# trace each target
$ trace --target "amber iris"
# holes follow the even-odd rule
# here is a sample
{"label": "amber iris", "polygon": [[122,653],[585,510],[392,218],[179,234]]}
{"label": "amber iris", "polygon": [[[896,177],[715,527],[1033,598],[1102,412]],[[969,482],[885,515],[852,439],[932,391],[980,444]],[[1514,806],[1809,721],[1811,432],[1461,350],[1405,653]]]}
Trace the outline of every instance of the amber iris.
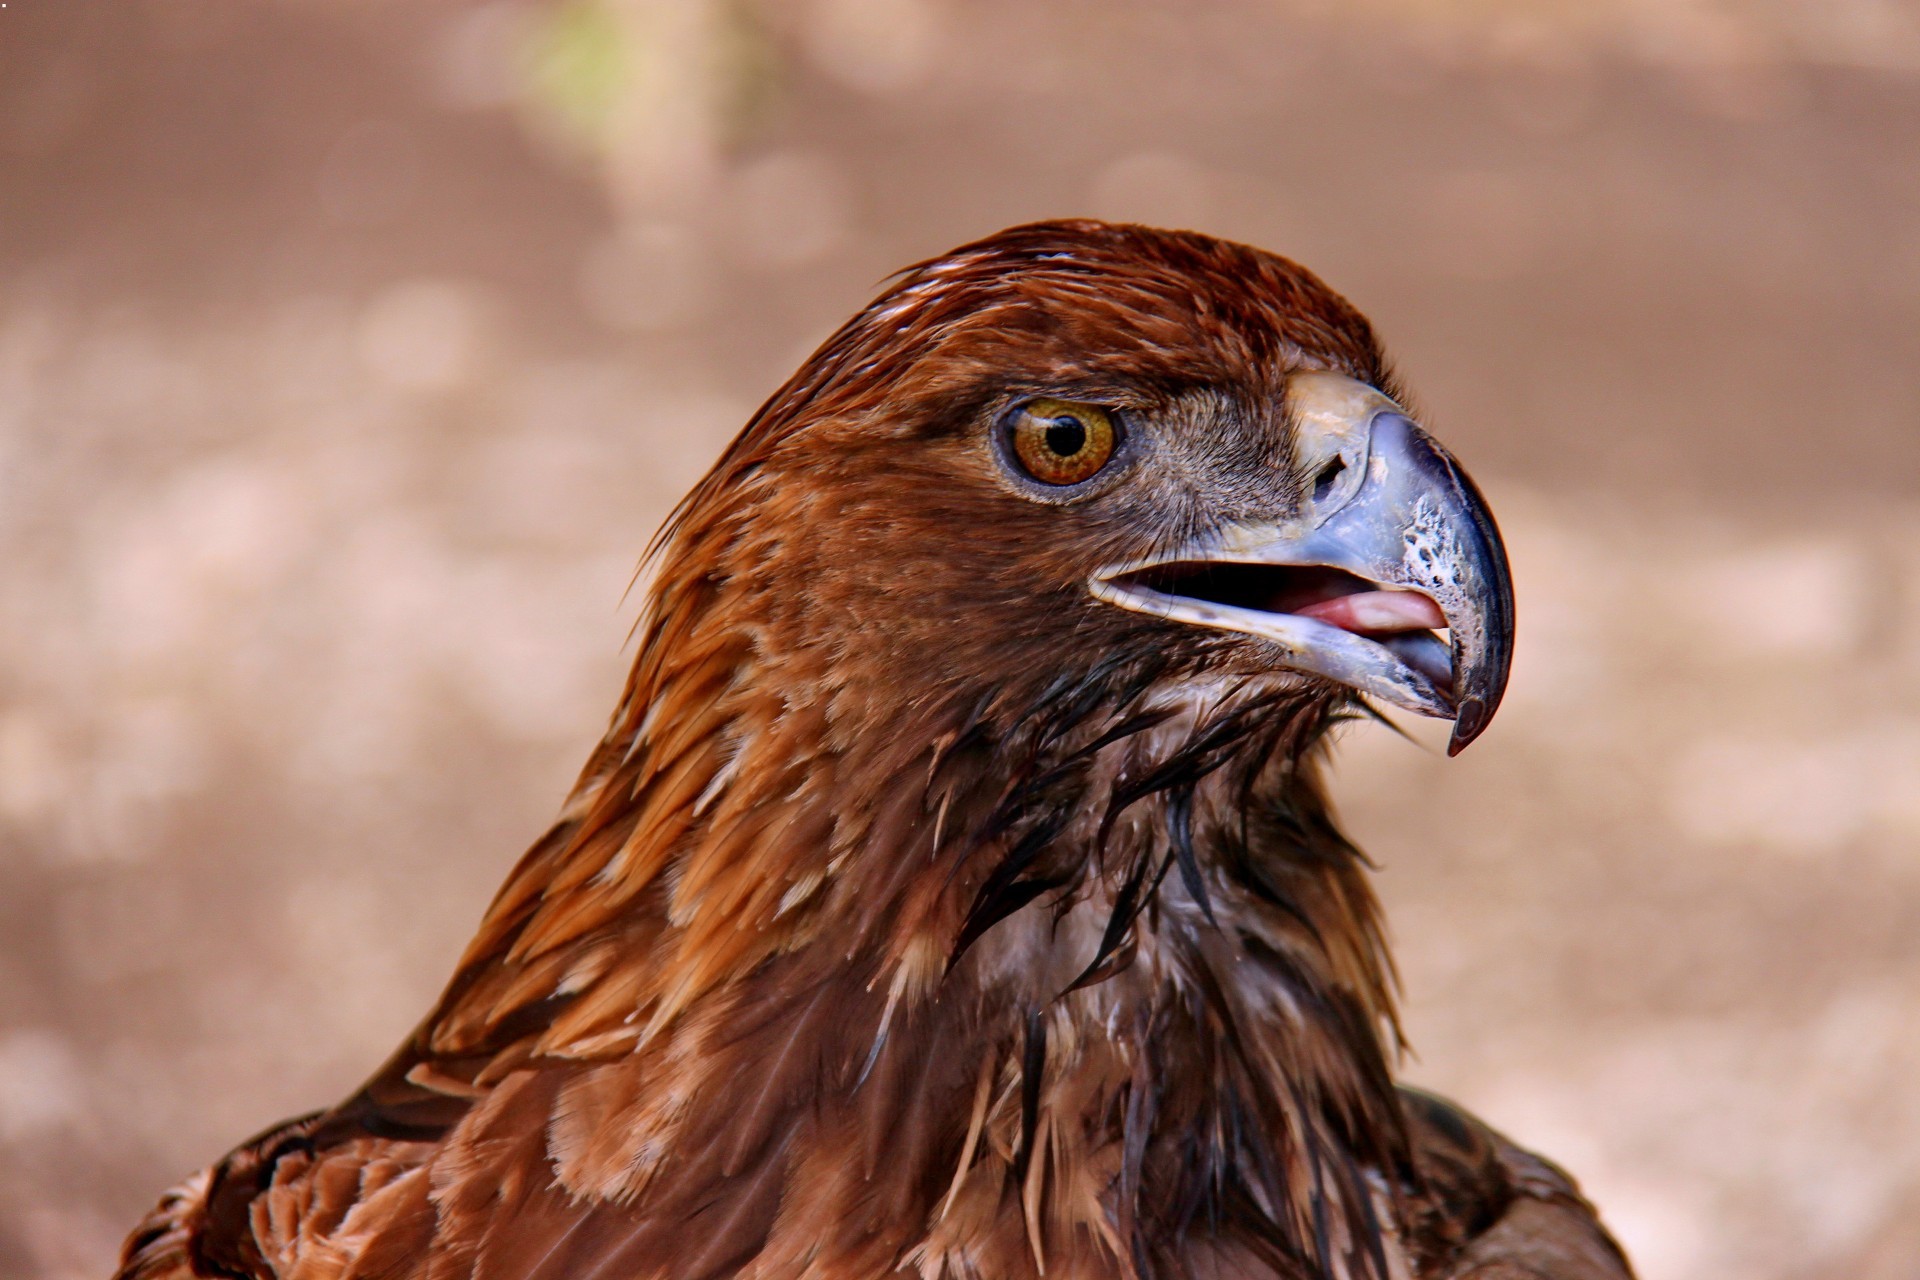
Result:
{"label": "amber iris", "polygon": [[1096,405],[1044,398],[1022,404],[1009,416],[1008,427],[1011,450],[1022,469],[1032,478],[1047,485],[1066,486],[1082,483],[1097,474],[1113,456],[1117,441],[1116,429],[1108,411]]}

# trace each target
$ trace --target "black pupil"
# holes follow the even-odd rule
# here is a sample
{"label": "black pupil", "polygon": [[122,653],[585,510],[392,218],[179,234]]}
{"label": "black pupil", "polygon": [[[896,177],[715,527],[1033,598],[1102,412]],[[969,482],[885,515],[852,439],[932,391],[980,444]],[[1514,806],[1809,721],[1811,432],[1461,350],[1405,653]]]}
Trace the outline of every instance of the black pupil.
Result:
{"label": "black pupil", "polygon": [[1088,431],[1080,420],[1071,416],[1062,416],[1049,420],[1045,433],[1045,439],[1048,449],[1058,457],[1069,458],[1079,453],[1085,445]]}

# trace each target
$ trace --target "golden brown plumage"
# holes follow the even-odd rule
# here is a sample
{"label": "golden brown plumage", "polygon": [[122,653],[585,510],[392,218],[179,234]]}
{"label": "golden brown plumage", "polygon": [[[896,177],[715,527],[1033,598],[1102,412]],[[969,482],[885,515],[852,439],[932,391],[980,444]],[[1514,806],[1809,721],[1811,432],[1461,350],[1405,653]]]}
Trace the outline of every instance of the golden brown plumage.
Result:
{"label": "golden brown plumage", "polygon": [[[1444,1103],[1395,1089],[1393,980],[1362,858],[1334,827],[1317,778],[1327,732],[1365,691],[1458,720],[1458,743],[1485,726],[1502,684],[1511,608],[1492,524],[1446,455],[1391,410],[1392,382],[1366,319],[1294,263],[1205,237],[1080,222],[1019,227],[912,270],[836,335],[763,407],[661,533],[642,642],[624,698],[555,827],[514,868],[436,1008],[366,1087],[336,1107],[268,1131],[168,1197],[127,1242],[122,1277],[498,1280],[604,1277],[1355,1277],[1624,1277],[1626,1265],[1565,1177]],[[1404,543],[1454,576],[1405,581],[1284,550],[1371,535],[1402,448],[1414,461]],[[1353,636],[1367,602],[1388,610],[1446,610],[1455,676],[1412,622]]]}

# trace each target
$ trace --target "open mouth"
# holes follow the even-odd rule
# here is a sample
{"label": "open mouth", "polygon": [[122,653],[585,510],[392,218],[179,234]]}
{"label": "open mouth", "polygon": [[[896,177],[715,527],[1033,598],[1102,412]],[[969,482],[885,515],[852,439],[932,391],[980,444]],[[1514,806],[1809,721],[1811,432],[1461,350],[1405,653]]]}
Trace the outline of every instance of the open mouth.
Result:
{"label": "open mouth", "polygon": [[1122,592],[1162,598],[1169,616],[1177,616],[1197,606],[1257,614],[1302,617],[1358,636],[1389,651],[1398,660],[1427,679],[1442,698],[1451,701],[1453,684],[1449,643],[1442,635],[1448,624],[1438,604],[1423,592],[1386,586],[1332,566],[1176,560],[1116,575],[1106,581]]}

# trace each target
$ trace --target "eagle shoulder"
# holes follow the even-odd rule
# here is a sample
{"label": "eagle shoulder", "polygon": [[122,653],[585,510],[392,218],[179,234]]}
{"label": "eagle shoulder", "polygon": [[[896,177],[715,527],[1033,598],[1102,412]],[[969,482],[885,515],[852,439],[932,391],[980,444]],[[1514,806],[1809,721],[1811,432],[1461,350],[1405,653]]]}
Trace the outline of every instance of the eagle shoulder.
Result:
{"label": "eagle shoulder", "polygon": [[1407,1116],[1416,1181],[1410,1225],[1411,1242],[1421,1280],[1633,1280],[1630,1264],[1570,1175],[1551,1162],[1522,1148],[1457,1105],[1422,1091],[1402,1087],[1400,1091]]}

